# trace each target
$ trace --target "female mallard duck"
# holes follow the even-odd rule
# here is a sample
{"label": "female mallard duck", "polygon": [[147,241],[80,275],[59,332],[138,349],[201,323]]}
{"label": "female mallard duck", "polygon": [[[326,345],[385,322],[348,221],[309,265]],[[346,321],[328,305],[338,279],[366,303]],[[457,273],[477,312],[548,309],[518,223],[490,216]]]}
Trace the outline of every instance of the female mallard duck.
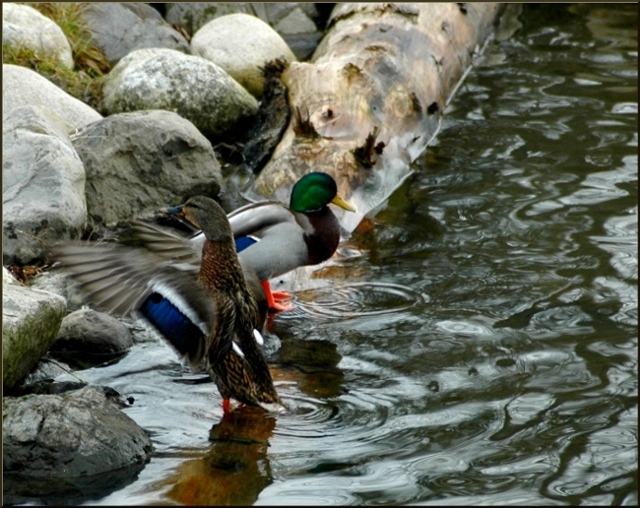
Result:
{"label": "female mallard duck", "polygon": [[[330,258],[337,249],[340,238],[340,228],[338,219],[327,205],[332,203],[348,211],[356,210],[337,193],[337,184],[330,174],[322,172],[312,172],[305,175],[293,186],[288,207],[280,202],[268,200],[249,204],[231,212],[228,216],[241,262],[252,269],[262,283],[269,308],[275,310],[288,310],[292,308],[291,303],[280,303],[291,297],[286,293],[272,293],[269,280],[301,266],[318,264]],[[149,225],[137,224],[137,232],[150,249],[186,262],[197,262],[202,250],[203,234],[199,233],[189,239],[185,239]]]}
{"label": "female mallard duck", "polygon": [[258,330],[263,325],[256,299],[248,286],[237,255],[229,222],[222,208],[213,199],[199,196],[191,198],[174,212],[202,230],[204,237],[199,267],[160,257],[155,253],[136,248],[112,247],[105,244],[69,245],[57,249],[63,265],[82,286],[96,305],[114,313],[125,314],[139,314],[155,327],[165,339],[194,365],[204,360],[208,371],[215,382],[223,399],[224,412],[229,412],[231,397],[244,404],[256,405],[271,410],[282,409],[266,362],[257,343],[262,340]]}

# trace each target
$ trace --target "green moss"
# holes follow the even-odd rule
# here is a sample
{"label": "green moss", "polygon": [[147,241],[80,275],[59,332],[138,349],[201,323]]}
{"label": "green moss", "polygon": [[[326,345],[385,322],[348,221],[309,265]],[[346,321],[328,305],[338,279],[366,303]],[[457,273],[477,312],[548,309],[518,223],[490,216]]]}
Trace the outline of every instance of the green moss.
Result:
{"label": "green moss", "polygon": [[74,62],[74,69],[69,69],[61,65],[49,56],[39,54],[33,50],[8,44],[3,45],[3,63],[19,65],[30,68],[42,75],[74,97],[86,103],[100,112],[103,95],[102,90],[102,77],[111,70],[107,60],[101,51],[91,44],[91,35],[83,24],[81,18],[81,14],[86,5],[82,3],[26,3],[56,23],[60,27],[70,43]]}

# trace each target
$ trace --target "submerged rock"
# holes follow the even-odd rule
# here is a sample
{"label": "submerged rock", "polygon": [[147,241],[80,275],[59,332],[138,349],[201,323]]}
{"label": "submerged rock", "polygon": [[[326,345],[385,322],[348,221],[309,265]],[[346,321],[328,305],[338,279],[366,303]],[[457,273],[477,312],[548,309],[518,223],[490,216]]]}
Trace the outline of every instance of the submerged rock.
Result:
{"label": "submerged rock", "polygon": [[51,355],[55,358],[64,361],[73,367],[84,367],[101,364],[116,359],[124,354],[133,344],[133,338],[129,329],[121,322],[107,314],[90,309],[79,309],[66,316],[63,320],[56,340],[51,349]]}

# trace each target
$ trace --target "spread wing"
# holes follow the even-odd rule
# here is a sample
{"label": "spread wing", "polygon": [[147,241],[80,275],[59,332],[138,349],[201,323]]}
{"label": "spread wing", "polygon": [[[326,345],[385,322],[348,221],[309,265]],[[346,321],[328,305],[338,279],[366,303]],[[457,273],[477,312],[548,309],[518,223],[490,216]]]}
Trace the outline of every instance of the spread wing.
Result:
{"label": "spread wing", "polygon": [[181,357],[186,357],[193,364],[197,364],[203,357],[216,319],[215,308],[211,298],[197,280],[197,266],[186,263],[169,262],[148,251],[103,243],[85,243],[64,244],[56,249],[56,258],[62,263],[61,268],[77,281],[90,302],[99,309],[114,315],[141,317],[151,324],[177,351]]}

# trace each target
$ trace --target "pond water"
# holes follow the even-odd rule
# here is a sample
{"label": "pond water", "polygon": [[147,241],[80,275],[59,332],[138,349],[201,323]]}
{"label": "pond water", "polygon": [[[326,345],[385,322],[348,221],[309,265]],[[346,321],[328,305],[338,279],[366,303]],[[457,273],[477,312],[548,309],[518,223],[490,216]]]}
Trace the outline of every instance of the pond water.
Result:
{"label": "pond water", "polygon": [[314,279],[313,287],[295,293],[295,311],[276,315],[267,343],[278,389],[290,411],[271,419],[248,409],[223,422],[219,394],[206,376],[186,370],[167,347],[153,338],[139,344],[117,365],[78,372],[78,378],[114,387],[135,402],[124,411],[151,433],[156,451],[150,462],[132,479],[110,492],[103,489],[68,501],[89,504],[254,504],[258,505],[431,504],[565,504],[637,505],[637,215],[637,4],[541,5],[523,7],[522,26],[511,38],[488,46],[482,63],[470,73],[453,102],[436,143],[415,166],[416,172],[392,197],[388,207],[341,245],[338,255]]}

